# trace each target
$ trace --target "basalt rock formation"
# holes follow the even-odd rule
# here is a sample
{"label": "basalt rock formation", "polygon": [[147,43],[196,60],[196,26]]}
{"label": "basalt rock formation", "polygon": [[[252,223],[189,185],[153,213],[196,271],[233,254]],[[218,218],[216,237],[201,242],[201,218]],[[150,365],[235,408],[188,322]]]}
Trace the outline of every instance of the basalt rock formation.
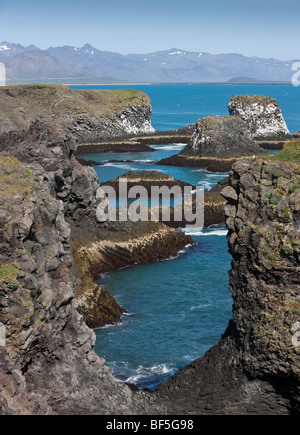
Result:
{"label": "basalt rock formation", "polygon": [[[229,286],[233,296],[233,317],[223,337],[205,356],[186,367],[169,382],[160,386],[154,394],[133,391],[124,384],[117,383],[108,371],[104,360],[94,354],[95,335],[87,326],[78,309],[92,326],[120,317],[124,311],[94,280],[99,273],[137,262],[160,260],[174,254],[192,240],[182,233],[158,223],[106,222],[99,220],[96,210],[103,197],[97,176],[93,169],[81,166],[74,157],[76,142],[68,129],[35,121],[26,129],[8,132],[2,137],[0,151],[0,414],[149,414],[300,414],[299,331],[300,179],[299,164],[270,159],[249,159],[235,163],[223,195],[228,203],[224,209],[227,219],[229,247],[233,260]],[[291,155],[290,146],[283,156],[288,160]],[[297,153],[298,147],[293,144],[292,151]]]}
{"label": "basalt rock formation", "polygon": [[233,317],[219,343],[206,353],[204,357],[187,366],[170,381],[159,386],[155,394],[166,403],[170,402],[169,412],[193,414],[300,414],[300,344],[299,340],[300,276],[300,175],[298,164],[272,160],[257,159],[240,161],[234,165],[230,175],[230,184],[222,192],[228,203],[225,208],[227,220],[229,246],[233,259],[230,275],[230,290],[233,296]]}
{"label": "basalt rock formation", "polygon": [[151,404],[151,397],[141,393],[134,393],[125,385],[118,384],[109,373],[102,359],[97,357],[94,352],[95,335],[87,326],[75,307],[73,290],[75,277],[72,271],[70,236],[70,227],[65,220],[63,202],[54,198],[50,193],[47,183],[42,182],[41,178],[14,158],[8,157],[0,157],[0,184],[0,320],[5,329],[5,347],[1,342],[0,353],[0,414],[110,414],[145,413]]}
{"label": "basalt rock formation", "polygon": [[[196,214],[196,196],[191,193],[196,191],[197,187],[183,181],[177,180],[170,176],[156,171],[131,171],[115,179],[104,183],[107,186],[113,187],[118,197],[119,193],[120,185],[126,181],[127,191],[124,183],[123,190],[127,193],[133,187],[141,186],[146,189],[148,196],[153,200],[150,195],[156,191],[152,189],[154,187],[159,188],[162,193],[165,186],[165,205],[160,205],[151,203],[151,207],[149,207],[149,219],[156,219],[168,226],[175,228],[182,228],[188,225],[194,225],[196,220],[186,220],[184,212],[184,204],[178,201],[184,196],[189,198],[192,203],[192,210],[194,217]],[[229,179],[226,177],[209,191],[204,192],[204,226],[207,227],[213,225],[225,223],[225,217],[224,208],[226,201],[220,193],[223,188],[228,185]],[[172,199],[177,199],[178,206],[172,203]],[[182,211],[176,215],[176,207]],[[181,215],[180,219],[177,217]]]}
{"label": "basalt rock formation", "polygon": [[149,97],[142,92],[133,90],[105,90],[101,89],[85,90],[73,90],[66,86],[44,85],[24,85],[22,86],[9,86],[0,88],[1,111],[0,116],[0,139],[4,139],[7,134],[14,132],[18,134],[27,132],[31,123],[40,120],[47,124],[54,125],[59,128],[66,129],[81,143],[91,143],[103,140],[135,134],[154,133],[150,118],[152,111]]}
{"label": "basalt rock formation", "polygon": [[219,172],[229,172],[234,162],[239,159],[245,156],[265,154],[264,150],[257,145],[248,132],[247,125],[240,118],[232,116],[220,117],[215,116],[199,119],[195,125],[194,132],[190,143],[179,154],[166,159],[161,160],[158,164],[165,165],[205,167],[210,171]]}
{"label": "basalt rock formation", "polygon": [[119,189],[120,185],[126,181],[127,188],[128,190],[135,186],[140,186],[144,187],[150,196],[152,187],[161,187],[165,186],[171,189],[176,186],[180,187],[182,194],[185,187],[190,187],[190,190],[195,188],[188,183],[180,180],[176,180],[175,178],[165,174],[155,171],[147,171],[131,171],[126,173],[115,179],[105,182],[105,185],[113,187],[117,194],[119,194]]}
{"label": "basalt rock formation", "polygon": [[[109,323],[118,322],[124,311],[106,291],[95,283],[99,273],[110,270],[136,263],[165,259],[173,255],[185,246],[190,243],[190,238],[179,232],[168,228],[161,224],[148,222],[140,222],[135,225],[130,222],[99,222],[97,218],[97,208],[101,200],[98,195],[100,184],[96,173],[92,168],[81,166],[72,154],[76,148],[76,139],[66,131],[37,121],[30,126],[29,132],[18,135],[14,133],[7,135],[6,140],[0,144],[0,153],[4,156],[14,156],[20,161],[26,163],[28,170],[35,174],[40,179],[40,183],[45,183],[48,187],[50,194],[62,203],[64,217],[71,229],[69,240],[72,252],[69,259],[75,279],[73,288],[78,309],[83,314],[88,325],[92,327],[99,327]],[[105,240],[109,244],[111,253],[110,258],[111,269],[107,265],[107,255],[101,255]],[[129,248],[125,256],[123,244],[123,255],[117,252],[118,243],[128,244]],[[122,256],[122,261],[116,261],[112,259],[113,255]],[[91,250],[93,255],[86,254]],[[86,256],[83,262],[82,253]],[[153,248],[159,244],[160,248]],[[130,249],[133,244],[135,249]],[[96,246],[99,250],[98,256]]]}
{"label": "basalt rock formation", "polygon": [[295,134],[294,132],[293,139],[300,139],[300,131],[297,131]]}
{"label": "basalt rock formation", "polygon": [[158,145],[174,143],[183,144],[187,144],[190,142],[194,129],[194,125],[192,124],[179,129],[164,131],[147,132],[147,134],[140,135],[140,134],[118,139],[109,139],[109,138],[89,144],[79,144],[78,149],[78,154],[83,154],[107,152],[141,152],[145,151],[153,153],[154,149],[148,145]]}
{"label": "basalt rock formation", "polygon": [[134,393],[125,385],[118,384],[110,374],[103,359],[97,357],[93,351],[95,340],[94,333],[86,325],[80,311],[91,326],[98,326],[118,320],[124,311],[105,290],[95,284],[94,280],[101,271],[111,270],[134,263],[161,260],[173,255],[189,243],[190,238],[175,230],[158,223],[137,225],[117,222],[103,223],[97,221],[96,210],[99,199],[96,194],[100,186],[95,172],[90,168],[83,168],[71,154],[76,142],[65,132],[36,121],[31,127],[27,135],[10,135],[14,140],[2,144],[0,162],[0,313],[1,338],[4,327],[6,347],[1,339],[0,356],[0,414],[131,414],[158,413],[164,410],[163,404],[156,405],[149,394]]}
{"label": "basalt rock formation", "polygon": [[264,148],[276,149],[277,148],[281,149],[283,145],[286,141],[291,139],[291,135],[288,129],[277,101],[273,98],[257,95],[236,95],[231,98],[228,106],[230,115],[239,117],[244,120],[250,133],[252,138],[257,141]]}

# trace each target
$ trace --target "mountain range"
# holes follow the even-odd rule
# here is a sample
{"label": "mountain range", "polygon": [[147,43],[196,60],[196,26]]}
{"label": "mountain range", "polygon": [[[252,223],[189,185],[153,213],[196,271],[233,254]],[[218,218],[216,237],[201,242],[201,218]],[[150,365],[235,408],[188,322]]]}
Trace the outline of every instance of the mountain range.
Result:
{"label": "mountain range", "polygon": [[282,61],[273,58],[267,59],[255,57],[247,57],[240,54],[221,54],[215,55],[204,52],[191,52],[175,48],[173,49],[145,54],[131,54],[125,55],[107,51],[102,51],[88,44],[81,47],[68,46],[52,47],[46,50],[42,50],[33,45],[27,47],[5,41],[0,44],[0,61],[6,65],[7,79],[7,84],[36,83],[46,83],[85,84],[126,83],[220,83],[224,82],[239,83],[275,82],[290,82],[293,74],[292,65],[298,60]]}

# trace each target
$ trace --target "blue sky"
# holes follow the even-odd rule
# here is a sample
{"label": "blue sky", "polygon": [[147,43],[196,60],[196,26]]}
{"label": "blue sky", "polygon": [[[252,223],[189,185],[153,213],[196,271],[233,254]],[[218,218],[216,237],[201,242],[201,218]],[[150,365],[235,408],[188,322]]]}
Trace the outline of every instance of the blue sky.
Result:
{"label": "blue sky", "polygon": [[25,45],[34,44],[43,49],[53,46],[69,45],[80,46],[89,43],[102,50],[113,51],[124,54],[133,53],[148,53],[153,51],[177,48],[192,51],[205,51],[213,54],[224,53],[241,53],[247,56],[274,57],[283,60],[300,59],[300,35],[299,28],[300,4],[299,0],[138,0],[53,0],[49,1],[41,0],[0,0],[0,42],[5,40]]}

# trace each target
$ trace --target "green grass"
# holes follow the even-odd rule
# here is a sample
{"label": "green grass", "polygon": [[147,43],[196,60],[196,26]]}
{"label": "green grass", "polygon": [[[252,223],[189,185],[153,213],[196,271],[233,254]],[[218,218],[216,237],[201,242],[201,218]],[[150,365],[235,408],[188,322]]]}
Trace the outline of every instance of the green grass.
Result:
{"label": "green grass", "polygon": [[8,285],[7,283],[7,288],[13,292],[17,290],[19,288],[20,284],[18,280],[12,280]]}
{"label": "green grass", "polygon": [[[0,98],[1,104],[0,119],[0,123],[6,124],[9,123],[13,129],[28,129],[30,119],[38,119],[43,118],[56,125],[58,128],[62,126],[61,120],[63,116],[76,117],[81,116],[91,118],[97,118],[102,116],[111,115],[118,113],[124,109],[140,105],[150,105],[150,99],[147,95],[140,91],[132,89],[72,89],[66,86],[56,85],[45,85],[34,84],[30,85],[22,85],[3,87],[0,88]],[[26,119],[24,119],[24,113],[26,113]]]}
{"label": "green grass", "polygon": [[6,199],[6,204],[9,208],[9,202],[13,202],[15,196],[25,196],[29,195],[32,191],[33,187],[33,173],[29,170],[24,168],[19,161],[14,158],[6,157],[0,157],[0,184],[1,196]]}
{"label": "green grass", "polygon": [[18,268],[13,265],[6,263],[2,263],[0,266],[0,285],[4,282],[9,282],[14,280],[18,277],[20,272]]}
{"label": "green grass", "polygon": [[265,96],[261,95],[234,95],[231,100],[235,102],[236,103],[241,103],[250,105],[251,104],[261,104],[266,105],[270,103],[271,102],[276,102],[276,100],[270,97]]}
{"label": "green grass", "polygon": [[274,160],[281,160],[289,162],[300,162],[300,140],[294,140],[285,145],[284,149],[277,154],[271,157],[273,161]]}

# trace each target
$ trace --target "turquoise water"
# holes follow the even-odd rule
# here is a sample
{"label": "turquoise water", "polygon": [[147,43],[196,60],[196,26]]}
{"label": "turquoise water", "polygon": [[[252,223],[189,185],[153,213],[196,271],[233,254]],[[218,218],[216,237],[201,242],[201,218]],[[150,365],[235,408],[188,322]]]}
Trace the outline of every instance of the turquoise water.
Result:
{"label": "turquoise water", "polygon": [[[114,86],[99,86],[99,88],[113,89],[116,88],[132,88],[140,90],[150,96],[153,110],[152,121],[153,127],[158,130],[165,130],[177,128],[196,122],[201,117],[215,115],[228,115],[228,111],[227,106],[232,95],[239,94],[258,94],[272,97],[277,99],[288,127],[292,134],[300,130],[300,87],[295,87],[291,85],[235,85],[231,84],[225,85],[199,85],[193,84],[175,85],[146,85]],[[88,86],[84,88],[97,88],[97,86]],[[76,88],[82,88],[81,85]]]}
{"label": "turquoise water", "polygon": [[[99,281],[129,313],[118,326],[110,326],[96,331],[97,338],[95,351],[106,359],[107,365],[118,380],[135,383],[141,388],[153,389],[161,382],[165,381],[182,367],[202,355],[213,345],[219,341],[231,317],[232,301],[228,288],[228,272],[231,260],[228,252],[225,228],[221,227],[203,231],[194,237],[198,245],[188,248],[179,254],[177,258],[154,264],[136,266],[103,275]],[[215,269],[212,274],[212,264]]]}
{"label": "turquoise water", "polygon": [[[115,272],[103,275],[99,281],[128,312],[119,325],[97,330],[96,352],[105,359],[112,374],[121,381],[133,382],[141,388],[152,390],[161,382],[168,380],[173,374],[185,365],[201,356],[212,346],[217,343],[228,324],[232,311],[232,300],[228,288],[228,273],[230,269],[231,257],[228,252],[226,229],[222,227],[215,227],[191,234],[197,244],[184,250],[175,258],[159,263],[131,267]],[[152,125],[159,130],[177,128],[194,122],[202,116],[228,114],[227,107],[230,97],[234,94],[261,94],[275,97],[279,103],[291,133],[300,130],[300,89],[289,86],[203,85],[155,85],[151,86],[133,86],[145,92],[151,97],[153,109]],[[208,190],[227,174],[210,173],[203,169],[156,166],[152,163],[177,153],[185,146],[171,144],[155,146],[155,153],[111,153],[87,155],[81,157],[105,163],[95,169],[102,183],[132,170],[158,170],[193,185],[202,185]],[[132,160],[132,163],[108,163],[109,160]]]}
{"label": "turquoise water", "polygon": [[[80,155],[81,158],[93,160],[105,164],[102,166],[96,166],[95,169],[101,182],[105,185],[105,181],[115,178],[129,171],[153,170],[170,175],[176,179],[189,183],[193,186],[200,185],[209,190],[219,181],[223,179],[226,173],[211,173],[204,169],[198,168],[190,168],[163,166],[152,164],[162,159],[178,153],[186,146],[184,145],[170,144],[168,145],[162,145],[152,146],[155,150],[154,152],[132,153],[114,153],[86,154]],[[132,163],[123,162],[117,163],[109,163],[108,160],[131,160]]]}

